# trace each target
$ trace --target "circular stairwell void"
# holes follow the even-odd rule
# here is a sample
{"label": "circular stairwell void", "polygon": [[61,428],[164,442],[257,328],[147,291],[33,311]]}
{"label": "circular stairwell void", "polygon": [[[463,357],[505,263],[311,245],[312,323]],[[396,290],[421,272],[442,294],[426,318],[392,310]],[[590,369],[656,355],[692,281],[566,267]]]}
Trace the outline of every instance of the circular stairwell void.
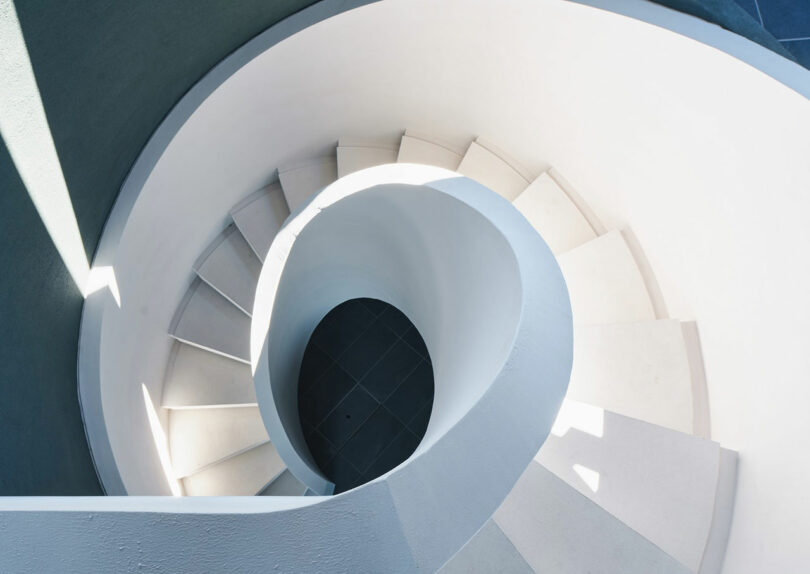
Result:
{"label": "circular stairwell void", "polygon": [[360,298],[345,301],[327,313],[315,329],[304,352],[298,382],[298,410],[306,444],[317,466],[334,485],[336,494],[372,480],[402,463],[414,452],[426,431],[433,403],[434,385],[432,364],[422,337],[407,316],[392,305],[376,299]]}

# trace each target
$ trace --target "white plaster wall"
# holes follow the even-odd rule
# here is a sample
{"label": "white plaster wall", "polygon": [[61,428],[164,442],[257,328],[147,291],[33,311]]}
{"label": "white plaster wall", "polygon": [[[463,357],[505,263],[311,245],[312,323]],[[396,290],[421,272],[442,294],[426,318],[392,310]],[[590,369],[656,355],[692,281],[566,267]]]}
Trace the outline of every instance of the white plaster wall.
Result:
{"label": "white plaster wall", "polygon": [[[551,163],[570,180],[608,226],[631,225],[655,272],[672,316],[697,320],[701,333],[711,405],[713,438],[741,452],[737,504],[726,563],[726,572],[795,571],[810,562],[810,549],[805,542],[810,504],[806,482],[810,473],[810,422],[805,411],[810,399],[808,346],[810,261],[803,252],[810,237],[805,215],[810,207],[810,102],[766,75],[716,49],[642,22],[562,0],[387,0],[336,17],[309,28],[258,57],[208,98],[175,137],[146,183],[115,262],[129,332],[105,320],[104,362],[121,366],[117,349],[124,341],[143,363],[160,363],[162,345],[129,337],[125,333],[153,333],[166,325],[183,292],[192,261],[219,230],[228,207],[270,179],[276,167],[288,161],[325,152],[341,135],[372,136],[391,134],[406,127],[436,134],[461,144],[475,134],[492,139],[536,173]],[[116,371],[116,388],[105,395],[105,409],[110,409],[110,435],[126,482],[133,492],[149,492],[154,481],[136,473],[144,436],[123,424],[123,405],[110,398],[147,378],[155,386],[159,369],[138,364],[131,372]],[[696,26],[759,55],[759,48],[705,23]],[[145,240],[150,257],[136,255]],[[150,290],[138,285],[146,277]],[[794,66],[796,76],[808,73]]]}

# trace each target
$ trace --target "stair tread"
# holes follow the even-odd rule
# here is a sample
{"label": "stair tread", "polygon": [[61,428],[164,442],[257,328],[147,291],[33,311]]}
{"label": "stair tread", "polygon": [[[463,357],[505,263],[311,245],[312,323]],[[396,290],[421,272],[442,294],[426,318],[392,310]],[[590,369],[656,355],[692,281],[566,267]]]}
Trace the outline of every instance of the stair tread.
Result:
{"label": "stair tread", "polygon": [[574,400],[591,404],[619,414],[686,433],[692,433],[694,428],[692,387],[690,362],[680,321],[671,319],[650,321],[576,327],[574,333],[574,361],[567,397]]}
{"label": "stair tread", "polygon": [[566,193],[551,177],[548,173],[544,172],[514,199],[513,203],[546,242],[555,254],[564,253],[598,237],[586,219]]}
{"label": "stair tread", "polygon": [[246,313],[251,314],[256,287],[261,269],[261,262],[237,228],[229,225],[218,240],[215,246],[196,267],[197,275]]}
{"label": "stair tread", "polygon": [[287,469],[277,476],[260,494],[264,496],[303,496],[308,488],[302,483]]}
{"label": "stair tread", "polygon": [[717,443],[573,401],[565,400],[550,435],[536,456],[535,460],[615,517],[694,571],[698,570],[711,530],[720,461],[720,448]]}
{"label": "stair tread", "polygon": [[457,169],[459,173],[478,182],[499,194],[510,201],[514,200],[517,196],[529,186],[530,180],[522,174],[520,169],[518,168],[506,158],[493,151],[493,147],[479,137],[468,148]]}
{"label": "stair tread", "polygon": [[464,152],[455,149],[449,145],[429,137],[406,130],[401,140],[397,158],[397,162],[431,165],[455,171],[461,162]]}
{"label": "stair tread", "polygon": [[273,239],[290,213],[289,209],[280,184],[276,182],[267,186],[247,198],[232,210],[231,216],[236,226],[259,259],[263,262]]}
{"label": "stair tread", "polygon": [[681,563],[562,480],[538,463],[532,461],[494,516],[494,520],[535,572],[588,572],[596,574],[608,574],[620,572],[624,574],[686,574],[690,571]]}
{"label": "stair tread", "polygon": [[184,477],[194,474],[228,458],[244,452],[269,440],[259,409],[255,406],[242,407],[171,410],[169,416],[168,435],[173,469],[177,477]]}
{"label": "stair tread", "polygon": [[164,386],[162,405],[166,408],[186,408],[256,404],[256,395],[250,365],[177,341],[175,345],[174,354]]}
{"label": "stair tread", "polygon": [[283,192],[290,210],[294,211],[303,204],[313,195],[337,179],[337,162],[335,157],[329,156],[315,159],[302,165],[298,165],[279,169],[279,178]]}
{"label": "stair tread", "polygon": [[178,311],[181,313],[171,331],[172,336],[181,341],[246,362],[250,359],[249,350],[250,318],[214,289],[204,282],[197,280],[191,286],[187,303]]}
{"label": "stair tread", "polygon": [[243,453],[225,460],[208,468],[183,479],[183,483],[187,496],[251,496],[257,494],[275,476],[286,468],[281,458],[272,444],[267,442]]}
{"label": "stair tread", "polygon": [[647,321],[657,318],[645,283],[638,266],[620,231],[613,230],[559,256],[558,260],[568,288],[575,324],[586,325]]}
{"label": "stair tread", "polygon": [[354,172],[371,167],[384,164],[396,162],[397,154],[397,148],[376,147],[344,146],[337,147],[337,172],[339,178]]}

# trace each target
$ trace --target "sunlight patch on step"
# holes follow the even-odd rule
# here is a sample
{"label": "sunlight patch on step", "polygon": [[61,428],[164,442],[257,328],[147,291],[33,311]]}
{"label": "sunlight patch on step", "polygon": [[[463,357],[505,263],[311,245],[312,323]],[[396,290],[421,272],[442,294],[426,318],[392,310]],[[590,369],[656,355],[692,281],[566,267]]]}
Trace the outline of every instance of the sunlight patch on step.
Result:
{"label": "sunlight patch on step", "polygon": [[557,437],[562,437],[572,428],[599,438],[603,437],[604,431],[604,409],[583,403],[570,400],[564,400],[554,424],[551,430],[551,434]]}
{"label": "sunlight patch on step", "polygon": [[179,482],[175,477],[171,462],[168,446],[168,440],[160,422],[149,392],[146,386],[142,383],[142,390],[149,423],[162,468],[173,496],[177,497],[182,496],[182,489]]}
{"label": "sunlight patch on step", "polygon": [[578,464],[574,464],[572,467],[575,472],[593,492],[597,492],[599,488],[600,477],[600,473],[594,470]]}

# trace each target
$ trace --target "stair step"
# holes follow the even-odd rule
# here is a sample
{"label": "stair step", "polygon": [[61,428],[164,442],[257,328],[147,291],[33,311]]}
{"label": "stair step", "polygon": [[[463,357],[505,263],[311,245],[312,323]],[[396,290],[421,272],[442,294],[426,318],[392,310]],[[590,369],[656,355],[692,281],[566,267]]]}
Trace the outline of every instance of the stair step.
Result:
{"label": "stair step", "polygon": [[244,407],[171,410],[169,416],[168,433],[173,470],[178,478],[197,473],[215,464],[269,441],[258,407]]}
{"label": "stair step", "polygon": [[461,162],[464,152],[451,145],[421,134],[407,130],[401,140],[397,159],[398,163],[409,163],[431,165],[455,171]]}
{"label": "stair step", "polygon": [[276,182],[269,185],[246,198],[232,209],[231,216],[236,226],[259,259],[263,262],[273,240],[286,219],[290,215],[290,211],[283,193],[280,183]]}
{"label": "stair step", "polygon": [[337,179],[337,165],[336,158],[331,156],[316,159],[304,164],[300,164],[279,170],[279,178],[283,192],[290,210],[294,211],[308,200],[314,194],[320,191]]}
{"label": "stair step", "polygon": [[537,177],[529,186],[514,199],[513,203],[546,242],[555,254],[564,253],[596,238],[596,234],[586,219],[563,189],[546,172]]}
{"label": "stair step", "polygon": [[635,259],[621,233],[613,230],[558,257],[558,261],[564,275],[569,292],[575,325],[585,325],[648,321],[657,319],[645,283]]}
{"label": "stair step", "polygon": [[179,342],[175,342],[164,387],[162,402],[163,408],[194,408],[256,405],[257,401],[250,366],[217,354]]}
{"label": "stair step", "polygon": [[567,398],[601,407],[609,411],[682,432],[691,434],[694,429],[692,386],[690,363],[681,323],[676,320],[658,320],[645,322],[576,327],[574,333],[574,360]]}
{"label": "stair step", "polygon": [[170,331],[172,337],[183,342],[248,363],[250,358],[249,350],[250,318],[206,283],[196,278],[178,311],[179,315]]}
{"label": "stair step", "polygon": [[349,138],[339,138],[337,150],[337,170],[338,178],[360,170],[379,165],[396,162],[399,147],[398,138],[394,141],[368,141]]}
{"label": "stair step", "polygon": [[273,445],[268,442],[263,444],[187,477],[183,481],[186,494],[190,496],[251,496],[260,492],[271,478],[285,469],[284,463]]}
{"label": "stair step", "polygon": [[456,554],[452,559],[439,569],[439,574],[490,574],[496,572],[500,574],[530,574],[534,572],[525,560],[494,521],[490,519]]}
{"label": "stair step", "polygon": [[531,179],[525,171],[492,144],[481,138],[477,139],[471,143],[457,169],[459,173],[476,181],[496,192],[511,202],[530,185]]}
{"label": "stair step", "polygon": [[689,570],[661,549],[536,462],[532,461],[494,516],[494,520],[534,571],[545,573],[640,574],[688,574]]}
{"label": "stair step", "polygon": [[256,287],[261,269],[261,262],[247,242],[234,225],[227,227],[195,265],[195,270],[198,276],[244,312],[249,315],[251,314]]}
{"label": "stair step", "polygon": [[302,483],[287,469],[277,476],[265,489],[261,491],[260,495],[265,496],[302,496],[307,492],[307,487]]}
{"label": "stair step", "polygon": [[698,571],[711,530],[720,461],[720,448],[717,443],[572,401],[565,400],[551,433],[534,459],[579,492],[692,570]]}

